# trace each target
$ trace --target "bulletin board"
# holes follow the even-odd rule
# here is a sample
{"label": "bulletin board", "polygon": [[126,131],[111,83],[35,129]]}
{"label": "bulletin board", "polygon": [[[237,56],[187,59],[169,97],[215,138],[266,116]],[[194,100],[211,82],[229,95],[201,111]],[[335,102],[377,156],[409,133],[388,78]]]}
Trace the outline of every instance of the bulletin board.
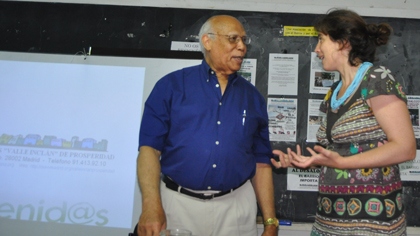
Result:
{"label": "bulletin board", "polygon": [[[303,148],[313,146],[314,142],[308,142],[307,129],[308,100],[313,99],[323,99],[323,94],[310,93],[311,53],[315,48],[318,39],[313,36],[284,36],[285,26],[311,26],[319,15],[313,14],[283,13],[270,13],[246,11],[229,11],[206,9],[185,9],[99,5],[0,1],[0,50],[5,51],[62,54],[87,54],[91,48],[94,53],[97,48],[104,49],[105,54],[111,54],[115,56],[140,56],[142,51],[160,51],[164,55],[169,53],[172,41],[196,42],[198,32],[202,24],[212,15],[227,14],[237,17],[242,23],[252,41],[248,48],[247,58],[257,59],[256,81],[255,86],[265,98],[297,99],[297,116],[296,141],[273,141],[271,147],[282,150],[300,144]],[[409,95],[420,96],[420,40],[419,19],[393,18],[385,17],[365,17],[367,22],[388,22],[394,29],[389,45],[378,48],[377,57],[381,64],[390,68],[395,78],[401,82],[404,91]],[[278,218],[291,220],[297,222],[313,222],[316,209],[317,191],[287,191],[287,169],[273,170],[274,176],[276,213]],[[281,54],[298,55],[298,88],[297,95],[268,95],[269,63],[270,54]],[[420,181],[403,181],[404,201],[406,206],[408,226],[420,226],[418,214],[420,210]]]}

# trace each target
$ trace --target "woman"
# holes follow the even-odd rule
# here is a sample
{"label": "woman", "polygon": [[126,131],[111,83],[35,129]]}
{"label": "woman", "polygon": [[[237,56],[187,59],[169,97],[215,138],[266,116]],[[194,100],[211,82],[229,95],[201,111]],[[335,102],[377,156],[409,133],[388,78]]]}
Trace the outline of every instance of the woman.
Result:
{"label": "woman", "polygon": [[406,95],[401,91],[401,86],[390,73],[388,69],[382,66],[373,66],[376,47],[387,43],[392,30],[388,24],[368,24],[356,13],[351,10],[332,10],[316,22],[315,27],[319,34],[319,40],[315,50],[318,56],[322,60],[323,68],[328,71],[339,71],[342,79],[334,84],[321,105],[321,111],[326,112],[327,118],[323,120],[317,134],[317,138],[320,144],[307,149],[311,156],[303,156],[298,145],[295,153],[288,147],[287,154],[275,149],[274,154],[279,156],[280,161],[271,160],[275,167],[295,167],[304,168],[322,166],[319,178],[319,191],[317,213],[311,235],[406,235],[406,223],[402,198],[402,187],[398,164],[415,158],[416,143],[406,103]]}

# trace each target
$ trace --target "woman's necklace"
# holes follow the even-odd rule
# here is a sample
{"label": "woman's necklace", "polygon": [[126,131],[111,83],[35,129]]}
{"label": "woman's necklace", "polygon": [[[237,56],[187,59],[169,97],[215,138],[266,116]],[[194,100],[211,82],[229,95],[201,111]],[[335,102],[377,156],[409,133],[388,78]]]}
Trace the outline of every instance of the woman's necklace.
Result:
{"label": "woman's necklace", "polygon": [[369,62],[363,62],[361,66],[359,67],[355,76],[355,77],[352,82],[346,90],[343,96],[341,97],[337,100],[337,95],[339,91],[342,86],[342,79],[339,83],[335,89],[332,95],[331,100],[331,106],[332,110],[337,110],[354,92],[360,83],[365,73],[373,64]]}

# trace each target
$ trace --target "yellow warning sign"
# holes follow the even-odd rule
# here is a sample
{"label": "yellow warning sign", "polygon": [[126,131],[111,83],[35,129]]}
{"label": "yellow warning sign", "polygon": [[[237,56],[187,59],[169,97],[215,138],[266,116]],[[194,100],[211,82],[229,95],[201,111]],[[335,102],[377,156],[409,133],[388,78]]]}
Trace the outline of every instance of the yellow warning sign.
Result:
{"label": "yellow warning sign", "polygon": [[311,27],[293,26],[284,26],[284,36],[295,36],[299,37],[318,36],[318,32],[313,28],[315,27]]}

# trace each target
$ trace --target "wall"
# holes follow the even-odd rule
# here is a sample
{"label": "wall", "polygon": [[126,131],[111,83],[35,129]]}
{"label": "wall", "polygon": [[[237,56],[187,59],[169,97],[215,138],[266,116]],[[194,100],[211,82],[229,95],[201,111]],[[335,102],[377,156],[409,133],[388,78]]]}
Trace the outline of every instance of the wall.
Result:
{"label": "wall", "polygon": [[347,7],[352,9],[365,16],[420,18],[420,2],[415,0],[371,0],[359,1],[337,0],[332,1],[330,0],[263,0],[259,1],[251,0],[243,0],[239,1],[235,0],[150,0],[42,0],[33,0],[36,2],[51,2],[74,3],[97,4],[130,6],[184,8],[186,9],[193,8],[198,9],[223,10],[249,11],[258,12],[258,11],[267,12],[313,13],[318,14],[325,13],[330,7]]}
{"label": "wall", "polygon": [[[285,52],[299,54],[299,92],[299,119],[305,120],[306,101],[310,98],[319,99],[324,97],[308,94],[308,81],[309,53],[314,50],[316,38],[283,38],[278,32],[282,25],[310,25],[318,14],[327,11],[331,6],[325,1],[294,1],[293,5],[284,1],[266,1],[255,3],[247,1],[125,1],[95,1],[96,5],[51,3],[32,3],[10,4],[0,3],[5,8],[0,7],[0,50],[32,52],[76,54],[91,46],[118,48],[142,48],[168,50],[172,40],[179,41],[185,40],[188,35],[195,34],[200,26],[208,16],[218,13],[228,13],[238,17],[244,24],[254,43],[249,49],[247,57],[258,58],[257,87],[263,95],[267,97],[267,83],[268,53],[278,53]],[[390,66],[398,79],[403,81],[404,90],[411,95],[420,95],[418,79],[420,71],[417,66],[420,62],[418,51],[420,47],[419,34],[420,3],[412,1],[372,1],[364,1],[365,5],[355,4],[351,8],[366,16],[368,21],[387,21],[395,28],[394,37],[388,46],[378,52],[385,65]],[[316,193],[303,193],[286,191],[285,171],[275,171],[276,191],[276,206],[281,216],[301,221],[309,222],[313,219],[307,216],[307,212],[314,212],[314,205],[310,200],[315,198]],[[417,211],[420,207],[420,188],[417,182],[404,184],[410,213],[409,218],[410,225],[418,225]],[[297,142],[305,145],[306,125],[304,121],[298,131],[299,140]],[[274,147],[294,146],[294,143],[273,143]],[[335,1],[336,6],[344,6],[345,1]],[[89,1],[70,1],[83,4]],[[126,37],[131,33],[136,37]],[[68,1],[53,1],[63,3]]]}

